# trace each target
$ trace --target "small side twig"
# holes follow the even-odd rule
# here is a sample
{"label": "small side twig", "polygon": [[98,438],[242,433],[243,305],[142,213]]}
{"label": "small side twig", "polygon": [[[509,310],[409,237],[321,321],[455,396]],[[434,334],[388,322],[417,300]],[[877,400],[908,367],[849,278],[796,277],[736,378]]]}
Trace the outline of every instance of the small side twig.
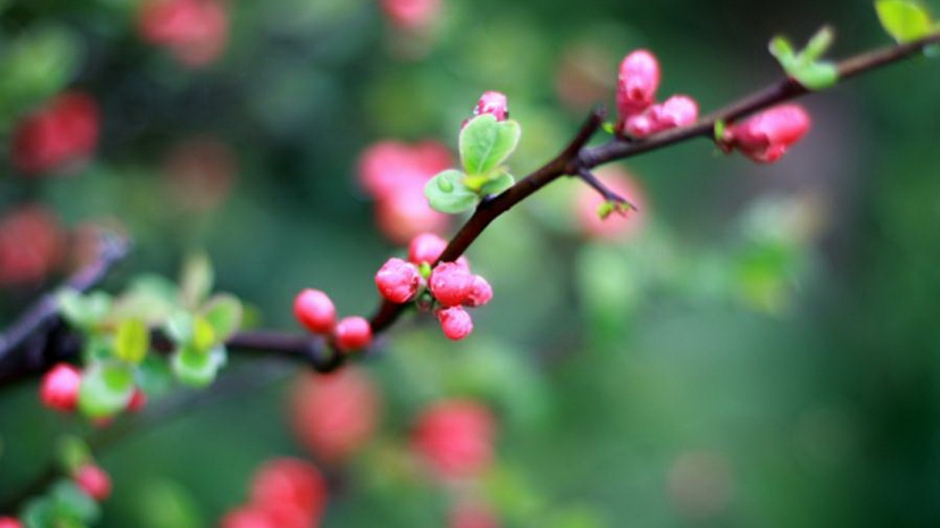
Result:
{"label": "small side twig", "polygon": [[595,190],[608,202],[625,205],[629,209],[638,210],[634,204],[611,189],[601,181],[589,170],[585,168],[580,168],[576,176]]}

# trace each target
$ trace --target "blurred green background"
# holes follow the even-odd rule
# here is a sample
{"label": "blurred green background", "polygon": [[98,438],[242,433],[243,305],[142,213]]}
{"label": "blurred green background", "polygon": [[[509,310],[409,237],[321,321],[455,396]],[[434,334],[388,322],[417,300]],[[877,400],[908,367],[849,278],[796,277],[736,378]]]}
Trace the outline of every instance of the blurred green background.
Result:
{"label": "blurred green background", "polygon": [[[436,398],[465,394],[489,401],[499,417],[498,463],[483,487],[505,526],[826,526],[937,526],[940,522],[940,285],[940,148],[940,66],[921,57],[886,68],[804,101],[815,122],[810,134],[778,164],[760,167],[700,140],[623,163],[645,189],[644,230],[624,241],[606,242],[583,238],[570,211],[575,182],[560,182],[496,222],[468,253],[476,269],[494,284],[495,301],[475,313],[476,332],[462,344],[449,343],[433,324],[407,323],[390,331],[387,352],[365,362],[386,398],[380,442],[400,446],[417,407]],[[16,120],[65,88],[78,88],[98,101],[103,119],[95,158],[65,175],[28,176],[14,169],[8,149],[0,153],[0,212],[36,202],[55,212],[65,230],[92,220],[121,225],[136,241],[133,256],[105,284],[113,290],[142,271],[173,275],[186,252],[204,247],[214,260],[219,288],[236,293],[256,307],[264,327],[294,329],[290,300],[304,286],[328,290],[342,313],[368,314],[378,300],[371,276],[396,247],[376,230],[372,202],[356,185],[356,157],[374,141],[437,139],[453,149],[460,124],[484,90],[503,90],[523,131],[522,145],[510,164],[519,176],[548,160],[570,137],[592,102],[612,103],[618,62],[632,48],[649,47],[664,68],[660,94],[689,93],[708,112],[779,77],[765,43],[780,31],[801,43],[825,22],[837,29],[836,58],[888,43],[869,2],[615,1],[444,0],[439,17],[421,31],[394,26],[372,0],[283,0],[227,3],[228,40],[219,59],[196,69],[181,63],[169,50],[144,42],[137,29],[140,5],[132,0],[0,0],[0,139],[9,146]],[[173,501],[195,526],[206,526],[244,499],[253,468],[271,456],[304,453],[288,427],[284,366],[274,380],[212,400],[115,443],[99,456],[117,484],[100,526],[181,526],[154,513]],[[323,526],[443,526],[440,492],[431,484],[400,486],[367,454],[350,463]],[[56,434],[85,428],[39,407],[35,384],[0,389],[0,499],[10,496],[47,464]],[[223,192],[176,185],[165,175],[170,151],[193,137],[223,145]],[[4,324],[60,275],[38,282],[2,286],[0,308]],[[257,367],[237,359],[231,370]]]}

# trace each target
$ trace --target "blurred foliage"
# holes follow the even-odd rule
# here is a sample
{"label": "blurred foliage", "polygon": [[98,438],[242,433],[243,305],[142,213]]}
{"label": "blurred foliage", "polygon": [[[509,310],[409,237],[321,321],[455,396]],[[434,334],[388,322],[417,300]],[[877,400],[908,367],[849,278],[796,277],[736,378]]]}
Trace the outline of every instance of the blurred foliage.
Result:
{"label": "blurred foliage", "polygon": [[[476,314],[476,332],[465,342],[453,345],[421,318],[392,329],[384,352],[363,362],[381,386],[384,401],[381,434],[341,472],[323,526],[442,526],[447,497],[438,486],[409,478],[400,454],[417,408],[440,397],[473,397],[486,401],[499,415],[498,462],[477,489],[508,526],[936,526],[940,521],[940,332],[934,315],[940,313],[938,135],[940,67],[924,58],[893,66],[806,101],[815,121],[808,137],[775,166],[756,166],[741,158],[715,156],[704,141],[631,160],[629,170],[645,190],[644,229],[614,243],[587,238],[578,228],[572,204],[579,182],[562,180],[494,223],[468,255],[495,288],[494,301]],[[664,67],[662,94],[691,93],[706,112],[780,75],[765,43],[778,32],[802,41],[825,22],[837,30],[830,58],[889,43],[869,2],[707,2],[444,0],[441,16],[426,31],[406,31],[389,22],[373,0],[228,1],[227,42],[220,58],[196,68],[140,36],[138,0],[0,0],[0,143],[11,146],[16,123],[63,90],[81,90],[96,99],[102,115],[100,139],[93,158],[43,175],[24,174],[14,166],[11,147],[0,152],[0,216],[31,203],[53,211],[70,248],[54,274],[42,281],[1,286],[0,314],[5,322],[82,260],[82,230],[93,225],[119,226],[136,240],[135,256],[105,284],[115,288],[141,272],[172,275],[185,254],[203,247],[214,261],[216,284],[254,305],[264,327],[294,329],[289,300],[304,286],[327,290],[342,313],[369,313],[377,299],[371,276],[394,248],[375,229],[372,205],[356,184],[356,156],[375,140],[436,138],[456,150],[457,131],[483,90],[503,90],[524,133],[509,168],[520,177],[555,155],[593,102],[612,102],[617,64],[626,52],[641,45],[655,51]],[[265,458],[303,452],[287,424],[284,382],[193,407],[98,454],[116,484],[98,526],[206,527],[244,498],[251,471]],[[57,435],[89,428],[39,407],[34,383],[0,391],[0,500],[11,495],[50,462]],[[231,369],[255,367],[233,357]]]}

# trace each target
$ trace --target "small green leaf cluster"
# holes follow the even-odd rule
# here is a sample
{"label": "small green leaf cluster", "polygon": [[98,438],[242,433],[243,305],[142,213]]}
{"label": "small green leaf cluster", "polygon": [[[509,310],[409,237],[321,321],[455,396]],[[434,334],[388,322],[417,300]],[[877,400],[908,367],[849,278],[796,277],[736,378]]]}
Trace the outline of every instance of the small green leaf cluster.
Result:
{"label": "small green leaf cluster", "polygon": [[463,170],[455,169],[446,170],[433,177],[425,186],[425,194],[432,208],[443,213],[456,214],[472,209],[485,196],[499,194],[510,188],[516,181],[503,164],[516,149],[521,136],[521,126],[512,119],[502,120],[491,114],[482,114],[470,120],[461,131],[459,139],[459,149]]}
{"label": "small green leaf cluster", "polygon": [[[24,506],[20,519],[26,528],[82,528],[96,524],[101,515],[101,506],[73,480],[65,477],[56,480],[44,495],[33,498]],[[58,461],[65,475],[75,475],[81,467],[95,462],[87,444],[77,437],[68,436],[60,439],[58,447]]]}
{"label": "small green leaf cluster", "polygon": [[883,29],[894,39],[900,43],[908,42],[920,39],[940,30],[940,28],[927,8],[921,2],[912,0],[876,0],[875,5],[876,12]]}
{"label": "small green leaf cluster", "polygon": [[821,90],[833,86],[838,80],[838,70],[834,64],[820,59],[830,47],[834,39],[834,33],[830,27],[824,25],[809,41],[803,50],[796,52],[790,41],[786,38],[779,35],[773,38],[769,44],[769,51],[778,61],[787,74],[809,90]]}
{"label": "small green leaf cluster", "polygon": [[[205,256],[196,256],[189,259],[184,267],[179,286],[159,276],[141,276],[124,292],[116,297],[97,291],[83,295],[73,290],[62,291],[58,297],[60,312],[66,323],[84,335],[82,358],[84,366],[79,392],[78,409],[91,419],[109,417],[125,409],[136,391],[140,390],[147,394],[165,391],[173,378],[184,384],[200,387],[210,384],[226,361],[225,341],[240,328],[242,317],[242,303],[230,294],[210,295],[213,278],[211,266]],[[169,362],[152,352],[155,344],[152,337],[157,329],[173,344]]]}

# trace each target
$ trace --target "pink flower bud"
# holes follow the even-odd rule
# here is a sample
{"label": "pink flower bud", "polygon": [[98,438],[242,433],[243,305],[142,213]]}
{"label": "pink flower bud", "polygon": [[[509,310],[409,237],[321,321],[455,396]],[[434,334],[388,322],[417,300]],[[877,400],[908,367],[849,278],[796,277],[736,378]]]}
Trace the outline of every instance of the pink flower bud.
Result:
{"label": "pink flower bud", "polygon": [[380,5],[385,14],[394,25],[407,30],[419,30],[431,24],[439,15],[442,5],[441,0],[381,0]]}
{"label": "pink flower bud", "polygon": [[12,135],[11,151],[13,164],[25,173],[39,173],[63,168],[92,156],[98,142],[100,123],[100,113],[97,103],[88,95],[78,92],[65,92],[54,98],[43,108],[25,117],[17,123]]}
{"label": "pink flower bud", "polygon": [[447,241],[440,237],[432,233],[422,233],[412,239],[409,245],[409,261],[415,264],[427,263],[432,264],[436,261],[447,247]]}
{"label": "pink flower bud", "polygon": [[462,500],[448,513],[447,528],[499,528],[500,524],[495,515],[487,505],[473,500]]}
{"label": "pink flower bud", "polygon": [[489,409],[474,401],[462,400],[451,400],[440,402],[425,409],[419,417],[411,439],[412,446],[425,462],[441,476],[447,478],[464,478],[476,475],[490,464],[493,454],[494,421]]}
{"label": "pink flower bud", "polygon": [[503,93],[495,91],[488,91],[483,93],[477,105],[474,110],[474,115],[492,114],[496,117],[497,121],[505,121],[508,117],[508,102],[507,98]]}
{"label": "pink flower bud", "polygon": [[89,496],[99,502],[107,499],[111,492],[111,483],[110,478],[106,472],[98,466],[93,464],[85,464],[76,471],[74,478],[75,484],[85,492]]}
{"label": "pink flower bud", "polygon": [[24,205],[10,211],[9,215],[0,220],[0,285],[13,284],[33,283],[41,281],[61,263],[65,247],[65,234],[54,214],[38,205]]}
{"label": "pink flower bud", "polygon": [[745,155],[758,162],[770,163],[779,159],[791,145],[797,142],[809,130],[810,118],[801,106],[793,104],[785,104],[768,109],[728,128],[722,141],[727,147],[736,147]]}
{"label": "pink flower bud", "polygon": [[477,307],[485,305],[492,299],[493,293],[492,288],[486,279],[479,275],[473,275],[473,280],[470,293],[464,303],[466,306],[473,307]]}
{"label": "pink flower bud", "polygon": [[71,412],[75,410],[77,402],[81,380],[81,372],[71,364],[59,363],[44,375],[40,390],[41,399],[44,405],[52,409],[65,412]]}
{"label": "pink flower bud", "polygon": [[364,318],[360,316],[351,316],[342,319],[337,323],[334,334],[336,346],[343,352],[349,352],[366,348],[371,343],[372,337],[372,331],[369,322]]}
{"label": "pink flower bud", "polygon": [[325,375],[308,372],[301,374],[294,385],[291,395],[291,420],[293,428],[301,443],[319,460],[337,463],[345,461],[371,439],[375,432],[380,411],[380,393],[376,384],[365,370],[354,366],[348,366],[336,372]]}
{"label": "pink flower bud", "polygon": [[226,513],[219,522],[219,528],[278,528],[276,522],[268,516],[267,512],[259,507],[252,505],[237,508]]}
{"label": "pink flower bud", "polygon": [[677,95],[669,98],[664,103],[653,105],[642,113],[628,118],[624,127],[624,131],[631,136],[639,138],[672,128],[693,124],[698,119],[698,106],[693,98],[683,95]]}
{"label": "pink flower bud", "polygon": [[465,267],[457,263],[451,262],[445,262],[434,268],[429,280],[429,286],[432,294],[439,303],[446,307],[457,306],[463,303],[470,293],[473,285],[473,277]]}
{"label": "pink flower bud", "polygon": [[444,335],[451,340],[460,340],[468,336],[473,331],[473,323],[470,314],[460,306],[453,306],[453,307],[442,309],[437,312],[437,316],[442,328]]}
{"label": "pink flower bud", "polygon": [[18,519],[11,517],[0,517],[0,528],[22,528],[22,525]]}
{"label": "pink flower bud", "polygon": [[168,48],[178,61],[185,66],[194,68],[203,66],[212,62],[222,55],[227,43],[229,30],[227,5],[217,0],[146,0],[139,11],[138,30],[143,40],[152,44]]}
{"label": "pink flower bud", "polygon": [[401,304],[408,302],[415,296],[421,281],[420,273],[415,265],[398,258],[391,258],[380,268],[375,277],[377,287],[382,296],[390,302]]}
{"label": "pink flower bud", "polygon": [[621,62],[616,93],[616,104],[622,121],[647,109],[655,100],[655,95],[660,79],[660,71],[658,62],[655,56],[647,50],[641,49],[632,52]]}
{"label": "pink flower bud", "polygon": [[312,289],[303,289],[295,299],[293,308],[295,316],[303,326],[311,332],[318,334],[328,334],[333,330],[336,319],[336,309],[328,295],[321,291]]}

